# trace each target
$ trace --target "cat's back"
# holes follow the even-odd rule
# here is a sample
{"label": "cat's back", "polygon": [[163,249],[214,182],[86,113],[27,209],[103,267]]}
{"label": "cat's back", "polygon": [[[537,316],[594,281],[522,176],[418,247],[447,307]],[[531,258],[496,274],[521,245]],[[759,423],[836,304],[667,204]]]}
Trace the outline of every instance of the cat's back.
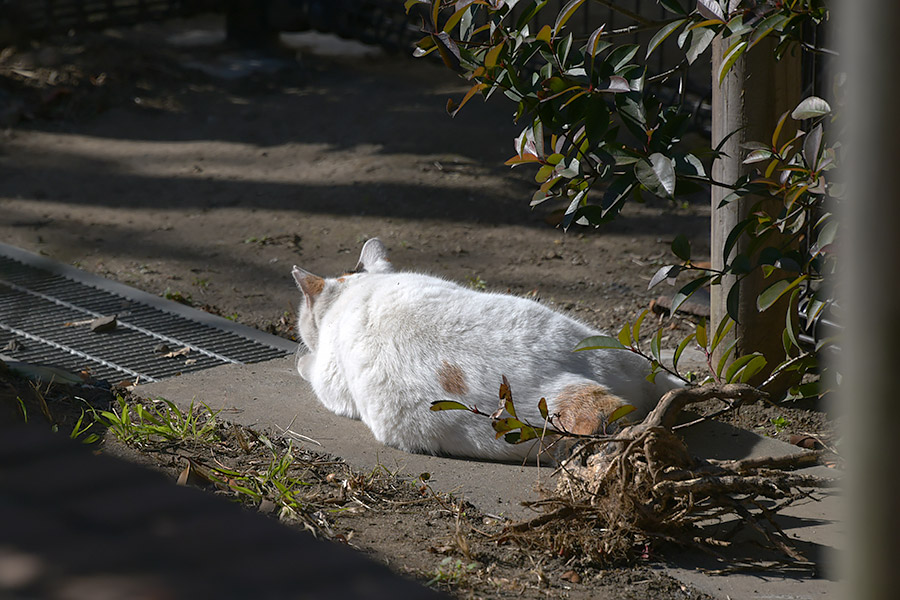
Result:
{"label": "cat's back", "polygon": [[535,301],[507,294],[477,291],[438,277],[416,273],[366,274],[348,283],[339,302],[335,303],[333,316],[340,321],[343,332],[360,344],[402,346],[424,352],[429,348],[440,347],[446,351],[457,350],[479,353],[501,349],[513,353],[527,349],[536,354],[563,349],[567,354],[579,340],[593,333],[589,327],[552,310]]}

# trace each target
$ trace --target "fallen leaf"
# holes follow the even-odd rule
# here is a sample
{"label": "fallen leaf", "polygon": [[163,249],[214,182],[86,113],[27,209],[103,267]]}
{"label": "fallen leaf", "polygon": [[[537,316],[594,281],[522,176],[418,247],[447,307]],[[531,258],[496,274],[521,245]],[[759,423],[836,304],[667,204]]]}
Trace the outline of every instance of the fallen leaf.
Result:
{"label": "fallen leaf", "polygon": [[190,352],[190,347],[184,347],[176,351],[171,351],[166,353],[161,356],[164,358],[174,358],[178,357],[185,356]]}
{"label": "fallen leaf", "polygon": [[578,573],[573,570],[570,570],[565,572],[561,575],[561,579],[566,580],[572,583],[581,583],[581,577]]}
{"label": "fallen leaf", "polygon": [[66,327],[89,325],[93,323],[94,319],[88,319],[84,320],[65,322],[63,325]]}

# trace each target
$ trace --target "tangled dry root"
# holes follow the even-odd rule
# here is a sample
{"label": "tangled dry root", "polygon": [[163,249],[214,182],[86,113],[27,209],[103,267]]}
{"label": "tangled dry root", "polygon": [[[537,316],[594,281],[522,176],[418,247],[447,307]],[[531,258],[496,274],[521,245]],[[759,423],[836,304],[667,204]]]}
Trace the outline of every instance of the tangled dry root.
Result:
{"label": "tangled dry root", "polygon": [[630,557],[657,539],[697,547],[714,553],[730,544],[735,527],[726,535],[710,536],[703,526],[730,517],[738,526],[756,531],[763,545],[777,554],[773,561],[729,559],[729,569],[767,567],[812,568],[812,564],[801,554],[775,521],[777,512],[801,498],[807,498],[813,489],[835,486],[835,480],[792,472],[819,463],[824,451],[729,461],[694,459],[673,430],[681,411],[690,404],[715,398],[734,406],[764,397],[764,393],[751,386],[730,384],[669,391],[645,421],[625,429],[602,445],[593,440],[580,446],[560,468],[562,474],[556,494],[531,506],[544,510],[542,515],[508,527],[503,537],[531,547],[549,545],[555,553],[578,553],[600,561]]}

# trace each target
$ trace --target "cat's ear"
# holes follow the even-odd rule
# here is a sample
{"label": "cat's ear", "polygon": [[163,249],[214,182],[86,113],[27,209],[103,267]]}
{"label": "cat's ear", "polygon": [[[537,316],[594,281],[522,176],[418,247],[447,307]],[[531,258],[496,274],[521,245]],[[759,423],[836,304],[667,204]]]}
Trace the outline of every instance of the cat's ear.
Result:
{"label": "cat's ear", "polygon": [[365,243],[362,249],[359,261],[356,268],[356,272],[379,273],[389,273],[394,271],[393,266],[389,260],[387,250],[383,243],[377,238],[372,238]]}
{"label": "cat's ear", "polygon": [[325,283],[324,279],[306,271],[296,266],[293,266],[292,273],[294,280],[306,299],[307,304],[310,308],[315,300],[321,293],[325,287]]}

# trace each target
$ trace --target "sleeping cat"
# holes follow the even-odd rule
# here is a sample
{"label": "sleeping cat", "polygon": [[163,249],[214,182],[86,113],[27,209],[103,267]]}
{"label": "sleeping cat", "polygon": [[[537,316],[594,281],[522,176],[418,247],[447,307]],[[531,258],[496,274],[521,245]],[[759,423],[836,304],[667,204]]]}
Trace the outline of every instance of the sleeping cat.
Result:
{"label": "sleeping cat", "polygon": [[494,460],[517,460],[536,455],[540,445],[530,441],[515,445],[496,438],[489,419],[460,410],[430,411],[432,401],[455,400],[491,413],[498,405],[498,392],[503,374],[509,379],[519,418],[536,425],[544,425],[537,406],[543,396],[558,426],[571,432],[586,434],[602,431],[611,412],[626,403],[637,407],[631,417],[643,418],[655,405],[663,393],[680,384],[660,373],[654,385],[645,379],[650,367],[644,359],[626,350],[571,351],[583,338],[602,333],[527,298],[476,291],[436,277],[410,272],[395,272],[383,244],[376,238],[365,243],[356,270],[335,279],[324,279],[294,266],[292,274],[304,297],[299,308],[298,331],[309,352],[298,358],[297,369],[326,407],[337,414],[364,421],[380,442],[407,451]]}

